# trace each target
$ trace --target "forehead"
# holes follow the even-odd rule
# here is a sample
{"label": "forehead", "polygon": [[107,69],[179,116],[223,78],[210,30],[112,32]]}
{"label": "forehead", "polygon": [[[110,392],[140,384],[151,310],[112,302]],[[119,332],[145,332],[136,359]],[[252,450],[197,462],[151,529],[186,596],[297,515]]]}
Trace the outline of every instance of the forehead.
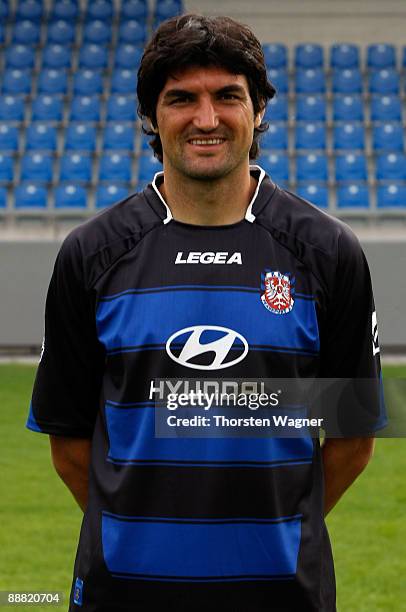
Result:
{"label": "forehead", "polygon": [[245,75],[239,74],[234,74],[226,69],[221,67],[213,66],[202,67],[198,66],[194,66],[174,73],[168,76],[167,80],[159,96],[164,95],[167,91],[174,88],[179,89],[198,91],[203,90],[215,91],[224,87],[232,85],[237,85],[242,87],[249,93],[248,83]]}

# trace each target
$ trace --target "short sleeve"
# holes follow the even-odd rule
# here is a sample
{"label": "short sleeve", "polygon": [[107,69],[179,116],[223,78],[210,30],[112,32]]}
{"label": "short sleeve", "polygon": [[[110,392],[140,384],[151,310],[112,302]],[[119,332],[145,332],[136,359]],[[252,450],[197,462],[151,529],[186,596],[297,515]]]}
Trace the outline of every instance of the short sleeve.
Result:
{"label": "short sleeve", "polygon": [[75,235],[71,234],[65,240],[57,256],[47,294],[45,310],[45,332],[42,353],[35,380],[28,419],[26,425],[29,429],[49,434],[79,437],[91,437],[97,415],[105,360],[103,348],[97,337],[95,318],[95,300],[92,291],[86,286],[83,270],[83,259],[79,243]]}

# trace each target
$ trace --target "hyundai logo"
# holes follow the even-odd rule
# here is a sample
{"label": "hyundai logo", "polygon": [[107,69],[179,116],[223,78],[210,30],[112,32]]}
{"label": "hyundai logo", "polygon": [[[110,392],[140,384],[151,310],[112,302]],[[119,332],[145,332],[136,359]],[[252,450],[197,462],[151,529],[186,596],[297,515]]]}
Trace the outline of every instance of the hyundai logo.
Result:
{"label": "hyundai logo", "polygon": [[216,370],[231,367],[245,358],[249,349],[248,343],[244,337],[236,331],[221,326],[199,325],[182,329],[171,335],[166,344],[166,350],[170,358],[176,362],[186,367],[202,370]]}

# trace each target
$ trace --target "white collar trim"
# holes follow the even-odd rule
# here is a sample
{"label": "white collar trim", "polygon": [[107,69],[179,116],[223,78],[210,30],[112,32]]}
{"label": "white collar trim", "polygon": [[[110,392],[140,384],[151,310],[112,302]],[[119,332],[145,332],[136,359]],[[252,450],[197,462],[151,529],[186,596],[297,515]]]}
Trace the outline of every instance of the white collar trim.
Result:
{"label": "white collar trim", "polygon": [[173,219],[173,217],[170,209],[161,194],[156,184],[157,179],[163,176],[165,172],[161,171],[155,174],[153,179],[152,186],[165,208],[167,213],[165,218],[163,219],[163,223],[166,224],[171,220]]}

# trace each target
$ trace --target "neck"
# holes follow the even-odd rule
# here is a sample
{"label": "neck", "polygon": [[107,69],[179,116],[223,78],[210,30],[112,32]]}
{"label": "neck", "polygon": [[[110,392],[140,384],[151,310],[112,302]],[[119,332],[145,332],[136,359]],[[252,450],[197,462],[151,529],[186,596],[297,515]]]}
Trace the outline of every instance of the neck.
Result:
{"label": "neck", "polygon": [[159,191],[168,205],[175,220],[196,225],[224,225],[236,223],[244,218],[248,206],[254,194],[258,182],[250,175],[248,166],[242,170],[231,173],[225,177],[209,181],[196,180],[180,175],[172,169],[165,168],[164,181],[159,187]]}

